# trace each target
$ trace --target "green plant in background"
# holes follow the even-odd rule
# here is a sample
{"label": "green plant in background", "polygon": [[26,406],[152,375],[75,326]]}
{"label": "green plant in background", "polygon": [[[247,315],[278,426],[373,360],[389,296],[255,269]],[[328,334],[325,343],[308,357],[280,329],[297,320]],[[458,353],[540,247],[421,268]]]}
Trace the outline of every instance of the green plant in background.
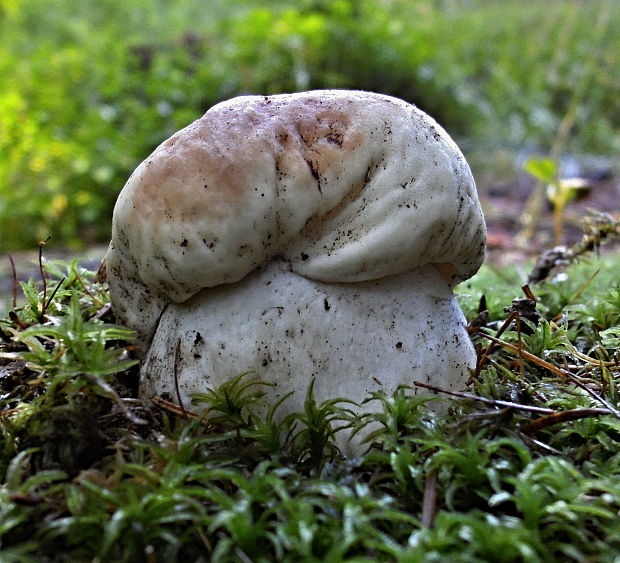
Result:
{"label": "green plant in background", "polygon": [[532,157],[525,162],[524,169],[538,181],[546,184],[546,196],[553,209],[554,239],[554,244],[559,245],[563,244],[564,218],[565,207],[572,201],[587,196],[591,189],[590,183],[583,178],[559,178],[557,165],[552,159]]}
{"label": "green plant in background", "polygon": [[[113,202],[130,173],[159,143],[222,99],[245,93],[265,94],[316,88],[360,88],[400,96],[434,115],[455,137],[466,137],[465,149],[477,148],[489,162],[487,147],[503,146],[515,151],[527,144],[550,148],[559,137],[564,151],[607,153],[618,149],[619,89],[611,78],[620,64],[620,16],[612,0],[549,2],[451,2],[448,10],[442,3],[368,0],[234,2],[212,0],[206,7],[190,0],[150,1],[49,0],[43,10],[37,0],[4,0],[0,13],[0,249],[28,248],[50,235],[63,244],[80,245],[108,239]],[[593,34],[591,22],[598,21]]]}

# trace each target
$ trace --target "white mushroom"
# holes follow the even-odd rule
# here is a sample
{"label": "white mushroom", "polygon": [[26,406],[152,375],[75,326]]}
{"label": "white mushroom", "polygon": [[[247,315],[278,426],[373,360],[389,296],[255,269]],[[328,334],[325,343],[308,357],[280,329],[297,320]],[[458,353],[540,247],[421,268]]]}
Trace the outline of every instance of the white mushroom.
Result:
{"label": "white mushroom", "polygon": [[177,400],[173,375],[176,343],[181,341],[176,371],[181,398],[188,406],[190,395],[217,386],[241,372],[253,370],[257,378],[276,385],[266,390],[272,400],[292,390],[284,411],[300,410],[312,377],[317,400],[339,397],[360,401],[373,391],[390,392],[417,379],[445,387],[462,386],[476,358],[451,287],[476,273],[484,257],[485,227],[471,172],[460,150],[436,122],[413,106],[395,98],[367,92],[329,90],[270,96],[243,96],[219,104],[158,147],[131,175],[116,204],[107,267],[113,306],[120,321],[137,330],[145,357],[141,371],[141,395],[164,395]]}

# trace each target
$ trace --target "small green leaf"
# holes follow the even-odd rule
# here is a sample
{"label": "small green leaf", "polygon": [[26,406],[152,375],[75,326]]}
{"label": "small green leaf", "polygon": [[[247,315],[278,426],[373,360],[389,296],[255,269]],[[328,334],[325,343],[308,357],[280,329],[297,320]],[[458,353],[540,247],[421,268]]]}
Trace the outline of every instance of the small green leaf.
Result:
{"label": "small green leaf", "polygon": [[557,174],[557,166],[552,159],[531,157],[524,163],[524,170],[539,180],[549,183],[551,183],[555,181]]}

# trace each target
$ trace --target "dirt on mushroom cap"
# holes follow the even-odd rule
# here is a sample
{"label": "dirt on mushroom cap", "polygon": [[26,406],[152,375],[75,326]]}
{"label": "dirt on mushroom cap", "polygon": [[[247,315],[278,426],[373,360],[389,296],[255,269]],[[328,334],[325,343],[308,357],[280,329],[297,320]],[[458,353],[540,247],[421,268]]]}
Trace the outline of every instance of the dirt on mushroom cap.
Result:
{"label": "dirt on mushroom cap", "polygon": [[457,282],[474,274],[482,260],[486,233],[471,172],[459,150],[439,125],[415,107],[395,98],[366,92],[344,91],[316,91],[288,95],[239,97],[214,106],[204,116],[163,143],[133,174],[120,196],[115,210],[112,245],[108,257],[113,301],[123,277],[134,280],[167,300],[182,302],[204,288],[237,281],[275,256],[283,256],[297,273],[319,281],[354,282],[404,272],[428,263],[441,262],[453,265]]}

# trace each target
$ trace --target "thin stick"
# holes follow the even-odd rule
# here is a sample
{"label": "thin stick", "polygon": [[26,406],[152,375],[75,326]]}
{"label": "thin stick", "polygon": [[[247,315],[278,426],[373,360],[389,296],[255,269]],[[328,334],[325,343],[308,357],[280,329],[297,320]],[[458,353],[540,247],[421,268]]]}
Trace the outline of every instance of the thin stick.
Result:
{"label": "thin stick", "polygon": [[515,325],[517,332],[519,355],[520,359],[518,363],[521,380],[525,380],[525,366],[522,360],[522,356],[521,352],[524,350],[523,345],[522,335],[521,316],[517,313],[515,321]]}
{"label": "thin stick", "polygon": [[599,402],[607,408],[616,418],[620,419],[620,411],[613,406],[605,399],[597,393],[589,388],[573,375],[566,371],[566,375],[568,379],[569,379],[579,387],[585,391],[593,398]]}
{"label": "thin stick", "polygon": [[568,372],[567,372],[540,358],[518,347],[485,333],[480,332],[480,336],[486,338],[494,343],[506,348],[520,355],[524,358],[530,360],[562,377],[566,377]]}
{"label": "thin stick", "polygon": [[41,313],[41,317],[45,316],[47,297],[47,282],[46,275],[44,270],[43,261],[43,247],[50,239],[49,235],[45,241],[39,241],[39,248],[38,261],[40,273],[43,285],[43,300]]}
{"label": "thin stick", "polygon": [[528,437],[531,443],[550,454],[559,456],[564,458],[564,454],[558,450],[541,441],[531,437]]}
{"label": "thin stick", "polygon": [[182,412],[184,417],[187,417],[187,412],[185,408],[181,397],[179,384],[178,379],[178,365],[180,358],[180,351],[181,341],[179,337],[176,343],[174,360],[173,371],[175,387],[178,401]]}
{"label": "thin stick", "polygon": [[11,265],[12,275],[12,301],[13,309],[17,308],[17,295],[19,286],[19,282],[18,282],[15,264],[12,255],[8,253],[8,257]]}
{"label": "thin stick", "polygon": [[213,553],[213,547],[211,543],[200,526],[196,527],[196,532],[201,540],[203,544],[207,549],[210,554]]}
{"label": "thin stick", "polygon": [[422,387],[434,391],[462,398],[473,400],[484,403],[503,408],[511,408],[548,415],[558,412],[552,409],[521,404],[508,401],[490,399],[472,394],[463,392],[452,391],[433,386],[428,384],[417,381],[413,381],[415,386]]}
{"label": "thin stick", "polygon": [[44,307],[44,311],[47,311],[53,299],[60,288],[62,284],[63,284],[66,278],[63,277],[60,281],[56,286],[49,298],[46,302]]}
{"label": "thin stick", "polygon": [[[475,371],[473,375],[469,379],[467,383],[471,383],[479,375],[487,361],[490,355],[494,348],[494,344],[492,342],[478,359]],[[507,318],[497,332],[496,337],[501,336],[505,331],[512,323],[516,319],[517,313],[513,311]],[[478,334],[483,335],[487,334],[478,330]]]}
{"label": "thin stick", "polygon": [[[521,342],[521,320],[518,311],[513,310],[496,333],[496,338],[499,338],[510,326],[514,321],[518,334],[520,344]],[[468,379],[468,384],[477,378],[494,348],[494,343],[491,343],[478,359],[474,374]],[[529,299],[536,303],[537,299],[527,284],[520,287],[528,300]],[[521,364],[521,370],[524,368]]]}
{"label": "thin stick", "polygon": [[98,306],[103,307],[106,305],[100,300],[88,289],[81,276],[79,273],[76,273],[76,278],[81,287]]}
{"label": "thin stick", "polygon": [[512,408],[546,415],[533,420],[521,428],[521,431],[526,434],[531,434],[549,426],[568,421],[613,414],[609,409],[593,408],[574,409],[565,411],[555,411],[551,409],[540,407],[535,407],[506,401],[496,400],[461,392],[450,391],[419,382],[414,382],[415,385],[446,394],[473,400],[500,407],[507,408]]}
{"label": "thin stick", "polygon": [[557,367],[550,363],[524,350],[521,350],[517,347],[480,331],[480,335],[498,344],[519,354],[524,358],[529,360],[545,368],[559,376],[567,378],[589,394],[593,398],[605,406],[616,418],[620,419],[620,412],[612,405],[602,397],[582,383],[579,379],[569,372]]}
{"label": "thin stick", "polygon": [[434,524],[434,520],[437,512],[437,470],[435,468],[426,474],[423,500],[421,521],[422,525],[428,528],[432,528]]}
{"label": "thin stick", "polygon": [[523,292],[526,296],[529,299],[535,302],[537,301],[537,300],[530,287],[527,284],[521,287],[521,288]]}
{"label": "thin stick", "polygon": [[172,413],[179,416],[189,419],[197,418],[199,416],[193,412],[186,409],[183,409],[174,403],[166,400],[158,396],[154,396],[150,398],[151,402],[159,407]]}
{"label": "thin stick", "polygon": [[112,307],[111,303],[106,303],[99,309],[95,315],[95,318],[100,319],[101,319],[111,311],[112,311]]}
{"label": "thin stick", "polygon": [[531,434],[550,426],[564,422],[587,418],[602,416],[607,416],[611,413],[607,409],[592,408],[588,409],[576,409],[565,411],[561,411],[554,414],[537,418],[532,421],[521,428],[521,432],[527,434]]}
{"label": "thin stick", "polygon": [[133,413],[124,403],[122,398],[118,394],[103,378],[87,373],[81,373],[82,376],[93,384],[98,386],[108,398],[114,401],[128,420],[137,425],[145,425],[149,423]]}
{"label": "thin stick", "polygon": [[596,276],[600,273],[600,269],[597,269],[582,285],[572,297],[565,306],[566,307],[572,305],[581,295],[591,284]]}
{"label": "thin stick", "polygon": [[239,547],[235,547],[234,552],[237,557],[241,563],[253,563],[253,560]]}

